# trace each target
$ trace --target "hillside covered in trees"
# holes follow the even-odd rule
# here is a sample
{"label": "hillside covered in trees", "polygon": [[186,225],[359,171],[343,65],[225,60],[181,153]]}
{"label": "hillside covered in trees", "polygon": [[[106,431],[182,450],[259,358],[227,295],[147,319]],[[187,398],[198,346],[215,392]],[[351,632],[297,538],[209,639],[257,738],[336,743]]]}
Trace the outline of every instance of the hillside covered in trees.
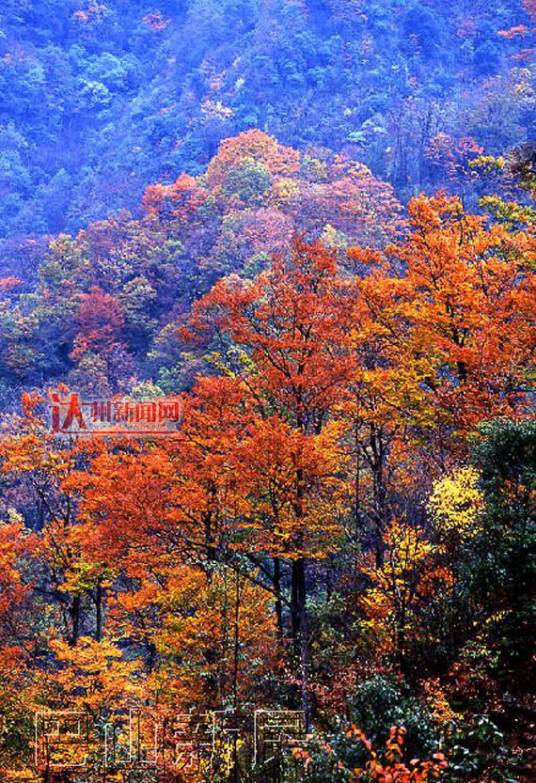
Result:
{"label": "hillside covered in trees", "polygon": [[[536,427],[534,417],[536,148],[533,51],[536,6],[531,0],[454,2],[385,0],[107,0],[5,0],[0,18],[0,783],[530,783],[535,763],[534,639]],[[174,426],[158,430],[159,415]]]}
{"label": "hillside covered in trees", "polygon": [[319,146],[346,152],[372,169],[375,175],[392,183],[403,198],[448,182],[463,167],[466,155],[477,147],[492,155],[534,137],[534,89],[530,77],[532,2],[493,0],[421,0],[154,0],[4,0],[0,13],[0,236],[75,231],[124,207],[135,208],[146,185],[156,181],[171,182],[182,172],[201,174],[223,139],[255,127],[300,150]]}

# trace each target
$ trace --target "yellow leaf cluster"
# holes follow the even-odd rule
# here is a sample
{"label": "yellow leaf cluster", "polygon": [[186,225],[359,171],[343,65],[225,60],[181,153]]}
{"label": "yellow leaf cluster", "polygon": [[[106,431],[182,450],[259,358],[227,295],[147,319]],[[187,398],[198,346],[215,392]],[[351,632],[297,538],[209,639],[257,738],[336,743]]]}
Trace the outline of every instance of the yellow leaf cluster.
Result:
{"label": "yellow leaf cluster", "polygon": [[470,538],[476,536],[481,529],[481,515],[484,503],[483,496],[478,486],[479,474],[474,467],[463,467],[451,474],[446,476],[435,483],[428,502],[428,509],[435,525],[439,532],[448,535],[454,533],[463,538]]}

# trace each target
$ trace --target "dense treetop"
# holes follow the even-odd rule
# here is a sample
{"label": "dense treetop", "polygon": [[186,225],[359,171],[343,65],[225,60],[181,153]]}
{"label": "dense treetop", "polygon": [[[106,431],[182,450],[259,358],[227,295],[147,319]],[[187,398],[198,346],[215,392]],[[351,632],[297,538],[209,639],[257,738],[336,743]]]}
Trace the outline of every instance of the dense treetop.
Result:
{"label": "dense treetop", "polygon": [[363,164],[322,149],[316,155],[302,154],[256,129],[224,141],[202,176],[181,175],[170,185],[155,184],[146,188],[138,219],[126,212],[106,220],[93,222],[74,237],[61,233],[46,246],[27,240],[17,248],[11,276],[5,277],[0,322],[0,386],[7,402],[17,385],[40,385],[46,380],[62,378],[91,393],[117,392],[148,376],[157,377],[167,390],[187,383],[184,372],[190,364],[183,356],[173,323],[186,315],[193,301],[204,293],[220,278],[233,273],[251,278],[269,263],[273,254],[289,252],[295,234],[321,240],[343,257],[348,246],[357,242],[378,249],[399,235],[403,227],[402,208],[390,185],[375,178]]}

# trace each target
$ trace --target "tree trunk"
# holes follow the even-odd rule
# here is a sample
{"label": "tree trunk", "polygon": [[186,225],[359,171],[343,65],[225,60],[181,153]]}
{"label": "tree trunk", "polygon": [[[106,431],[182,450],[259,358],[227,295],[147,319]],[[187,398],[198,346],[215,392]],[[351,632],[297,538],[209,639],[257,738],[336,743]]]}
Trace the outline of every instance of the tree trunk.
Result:
{"label": "tree trunk", "polygon": [[300,558],[292,562],[291,606],[292,632],[296,659],[299,663],[301,686],[300,685],[301,705],[304,715],[306,730],[310,724],[310,703],[308,689],[309,647],[306,598],[306,562],[304,558]]}
{"label": "tree trunk", "polygon": [[74,595],[73,598],[70,610],[72,626],[72,630],[71,637],[69,642],[70,646],[74,646],[77,644],[80,634],[80,622],[81,600],[80,595]]}
{"label": "tree trunk", "polygon": [[233,706],[236,711],[238,705],[238,682],[239,662],[240,640],[240,579],[238,569],[235,574],[235,595],[234,618],[234,632],[233,655],[233,681],[232,685]]}
{"label": "tree trunk", "polygon": [[273,565],[274,563],[273,582],[274,590],[276,594],[276,602],[275,607],[279,640],[282,644],[284,638],[283,623],[283,616],[281,596],[281,564],[279,558],[274,558]]}
{"label": "tree trunk", "polygon": [[102,585],[100,579],[97,583],[95,596],[96,612],[96,633],[95,635],[96,641],[100,642],[102,640],[103,632],[103,590]]}

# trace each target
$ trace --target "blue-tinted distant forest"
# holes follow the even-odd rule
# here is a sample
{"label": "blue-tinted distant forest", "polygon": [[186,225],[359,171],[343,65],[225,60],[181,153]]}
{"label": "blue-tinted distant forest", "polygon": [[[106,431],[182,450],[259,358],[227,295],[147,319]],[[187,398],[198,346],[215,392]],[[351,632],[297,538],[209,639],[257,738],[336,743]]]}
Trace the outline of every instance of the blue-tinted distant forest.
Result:
{"label": "blue-tinted distant forest", "polygon": [[0,0],[0,783],[532,783],[535,765],[536,441],[534,398],[536,224],[536,84],[534,78],[536,0]]}
{"label": "blue-tinted distant forest", "polygon": [[134,208],[148,182],[171,182],[181,171],[201,174],[223,138],[256,127],[299,149],[320,145],[344,152],[368,165],[375,175],[392,183],[402,198],[444,183],[442,164],[428,155],[431,142],[440,133],[448,134],[454,146],[469,136],[489,154],[497,154],[535,135],[535,91],[528,73],[531,48],[530,15],[519,0],[275,0],[3,0],[0,17],[0,236],[74,231],[123,207]]}

